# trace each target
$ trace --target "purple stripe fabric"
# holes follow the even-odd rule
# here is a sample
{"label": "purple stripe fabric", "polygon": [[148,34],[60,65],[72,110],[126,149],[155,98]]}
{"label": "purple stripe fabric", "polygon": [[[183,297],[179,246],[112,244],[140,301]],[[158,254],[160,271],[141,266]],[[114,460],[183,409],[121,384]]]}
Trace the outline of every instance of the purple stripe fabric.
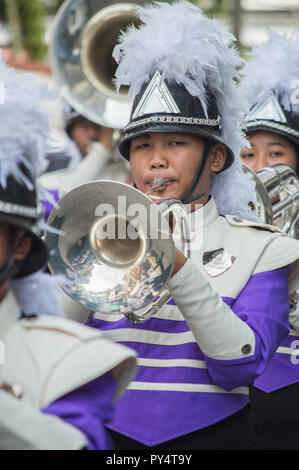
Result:
{"label": "purple stripe fabric", "polygon": [[[174,333],[179,333],[183,332],[190,331],[188,325],[183,321],[177,321],[161,319],[152,318],[143,323],[134,326],[134,329],[141,330],[153,331],[166,332],[166,333],[170,331]],[[110,330],[119,329],[121,323],[122,328],[131,328],[132,324],[125,319],[121,320],[118,322],[107,322],[100,320],[95,319],[96,322],[100,322],[102,331],[107,329]]]}
{"label": "purple stripe fabric", "polygon": [[140,366],[138,372],[138,381],[152,382],[171,383],[183,383],[206,384],[211,384],[211,378],[208,373],[207,369],[200,369],[185,367],[160,367]]}
{"label": "purple stripe fabric", "polygon": [[213,380],[227,390],[238,387],[245,383],[249,383],[264,372],[277,347],[288,333],[289,329],[289,312],[288,289],[287,278],[289,267],[285,267],[280,269],[268,272],[259,273],[252,276],[231,307],[235,314],[250,326],[255,335],[256,342],[254,354],[250,356],[237,360],[230,361],[216,360],[206,356],[206,363]]}
{"label": "purple stripe fabric", "polygon": [[[54,206],[53,205],[50,201],[44,200],[43,201],[42,199],[43,211],[44,220],[47,221],[48,217]],[[59,199],[59,192],[56,190],[47,190],[52,196],[57,203]]]}
{"label": "purple stripe fabric", "polygon": [[65,395],[51,404],[43,410],[44,413],[54,415],[77,428],[85,435],[87,442],[87,446],[89,450],[111,450],[113,447],[109,434],[105,429],[104,425],[109,423],[112,419],[114,411],[114,407],[113,398],[115,393],[116,387],[115,381],[110,373],[106,374]]}
{"label": "purple stripe fabric", "polygon": [[255,387],[267,393],[271,392],[295,383],[299,382],[299,364],[296,360],[292,363],[290,354],[275,353],[274,357],[273,357],[265,371],[262,375],[257,378],[254,382]]}
{"label": "purple stripe fabric", "polygon": [[197,343],[190,343],[176,346],[176,345],[169,346],[161,345],[146,345],[141,343],[129,342],[121,342],[125,345],[134,349],[137,353],[139,357],[146,357],[154,359],[186,359],[186,358],[194,360],[204,360],[204,356],[202,352],[198,349]]}
{"label": "purple stripe fabric", "polygon": [[110,428],[142,443],[149,446],[153,446],[163,442],[197,430],[203,427],[201,423],[206,422],[213,424],[237,412],[247,405],[248,401],[247,396],[235,394],[229,395],[202,393],[174,392],[148,391],[140,391],[128,390],[124,397],[119,400],[114,419],[108,426]]}
{"label": "purple stripe fabric", "polygon": [[[288,267],[274,271],[253,275],[235,300],[227,296],[222,299],[233,311],[238,316],[253,329],[256,340],[256,346],[253,354],[230,360],[221,360],[205,357],[196,343],[189,343],[176,346],[145,344],[131,341],[122,343],[136,350],[139,358],[174,359],[187,359],[204,360],[208,369],[197,369],[190,367],[165,367],[139,366],[135,380],[137,382],[215,385],[220,386],[226,391],[246,386],[253,381],[256,376],[264,371],[268,362],[276,349],[288,332],[288,310],[287,281]],[[117,404],[115,418],[109,426],[116,431],[120,432],[147,445],[153,445],[208,426],[238,411],[248,403],[248,396],[240,393],[219,393],[214,390],[204,392],[149,391],[128,390]],[[88,324],[93,327],[106,330],[128,328],[174,333],[190,330],[184,321],[163,320],[153,318],[137,326],[129,325],[125,319],[113,323],[101,320],[92,320]],[[169,303],[176,310],[175,302]]]}
{"label": "purple stripe fabric", "polygon": [[[299,382],[299,355],[297,358],[286,352],[276,352],[267,367],[264,373],[257,378],[254,383],[255,387],[267,393],[271,392],[295,383]],[[289,335],[281,341],[280,347],[286,348],[299,349],[299,337],[293,335]]]}
{"label": "purple stripe fabric", "polygon": [[289,348],[292,347],[292,343],[297,341],[297,343],[294,343],[295,345],[299,343],[299,337],[290,334],[283,339],[280,345],[281,347],[285,347]]}

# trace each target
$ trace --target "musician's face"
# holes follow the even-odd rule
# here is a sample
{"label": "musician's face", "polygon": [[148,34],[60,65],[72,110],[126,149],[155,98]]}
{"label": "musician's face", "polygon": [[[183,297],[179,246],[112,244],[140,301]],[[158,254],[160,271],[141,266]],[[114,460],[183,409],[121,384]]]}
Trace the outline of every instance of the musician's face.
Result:
{"label": "musician's face", "polygon": [[[169,197],[180,198],[184,196],[192,183],[195,173],[199,166],[203,154],[204,146],[204,140],[196,136],[178,133],[149,133],[132,139],[130,150],[130,160],[132,177],[138,189],[144,193],[150,195],[155,178],[159,177],[163,177],[166,182],[164,189],[151,194],[164,198]],[[211,148],[201,179],[194,193],[198,191],[208,196],[210,183],[210,179],[212,171],[220,171],[224,164],[226,155],[225,147],[221,144],[214,144]]]}
{"label": "musician's face", "polygon": [[82,119],[73,124],[70,130],[70,134],[71,138],[75,141],[79,148],[83,156],[87,155],[89,148],[90,142],[100,141],[100,134],[101,126],[98,125],[86,119]]}
{"label": "musician's face", "polygon": [[257,131],[249,134],[247,138],[250,142],[251,148],[244,149],[241,153],[242,162],[255,172],[267,166],[272,166],[279,163],[288,165],[296,171],[296,150],[289,140],[275,133],[263,131]]}

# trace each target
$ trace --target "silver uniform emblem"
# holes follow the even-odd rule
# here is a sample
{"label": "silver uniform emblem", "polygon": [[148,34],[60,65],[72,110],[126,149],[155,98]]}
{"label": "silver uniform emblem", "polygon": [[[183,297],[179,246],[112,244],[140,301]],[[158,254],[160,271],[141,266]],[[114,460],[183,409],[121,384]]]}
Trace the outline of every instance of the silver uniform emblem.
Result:
{"label": "silver uniform emblem", "polygon": [[236,257],[232,255],[226,250],[223,248],[219,248],[219,249],[203,253],[203,265],[208,274],[212,277],[215,277],[227,271],[232,266],[236,259]]}
{"label": "silver uniform emblem", "polygon": [[135,119],[142,116],[146,114],[165,113],[175,114],[179,114],[180,110],[177,105],[168,88],[161,76],[161,74],[157,71],[148,85],[133,114],[132,119]]}
{"label": "silver uniform emblem", "polygon": [[262,103],[258,103],[250,112],[246,120],[248,121],[263,120],[270,120],[282,123],[287,123],[285,115],[275,95],[274,95],[272,91],[268,98],[265,99]]}

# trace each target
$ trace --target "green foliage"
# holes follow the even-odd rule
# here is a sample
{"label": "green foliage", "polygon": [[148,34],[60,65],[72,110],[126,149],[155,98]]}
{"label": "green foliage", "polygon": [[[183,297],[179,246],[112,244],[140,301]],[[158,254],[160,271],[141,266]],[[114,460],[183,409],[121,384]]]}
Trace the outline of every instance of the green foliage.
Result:
{"label": "green foliage", "polygon": [[[28,51],[32,59],[41,61],[44,59],[47,52],[47,47],[44,38],[45,33],[44,20],[44,7],[43,0],[14,0],[14,10],[12,9],[12,5],[7,3],[12,1],[10,0],[1,1],[2,13],[5,13],[6,19],[10,22],[10,26],[13,46],[17,52],[20,50],[20,43],[24,49]],[[6,10],[2,10],[4,6]]]}
{"label": "green foliage", "polygon": [[18,3],[21,20],[22,32],[25,49],[28,50],[32,58],[36,60],[43,60],[47,52],[47,47],[44,40],[45,29],[44,24],[44,8],[41,0],[18,0]]}
{"label": "green foliage", "polygon": [[188,0],[192,3],[198,6],[210,17],[218,17],[226,14],[230,12],[232,7],[232,0]]}

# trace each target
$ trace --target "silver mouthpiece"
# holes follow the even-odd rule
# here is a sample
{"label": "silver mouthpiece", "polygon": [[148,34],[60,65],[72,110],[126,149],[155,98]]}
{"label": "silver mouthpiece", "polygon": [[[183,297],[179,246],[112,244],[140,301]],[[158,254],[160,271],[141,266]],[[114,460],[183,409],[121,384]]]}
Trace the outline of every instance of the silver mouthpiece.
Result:
{"label": "silver mouthpiece", "polygon": [[165,187],[166,183],[165,179],[161,177],[156,177],[158,178],[155,178],[153,185],[151,189],[151,193],[157,192]]}

